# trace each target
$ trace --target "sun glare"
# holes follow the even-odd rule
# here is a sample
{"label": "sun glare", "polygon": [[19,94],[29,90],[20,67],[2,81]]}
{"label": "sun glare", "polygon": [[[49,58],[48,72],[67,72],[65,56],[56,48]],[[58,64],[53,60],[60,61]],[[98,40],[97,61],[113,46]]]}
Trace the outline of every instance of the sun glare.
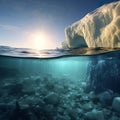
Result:
{"label": "sun glare", "polygon": [[31,38],[32,42],[31,42],[34,49],[39,49],[39,50],[43,49],[47,49],[52,48],[53,44],[51,37],[47,32],[46,34],[42,32],[38,32],[33,34],[32,33]]}
{"label": "sun glare", "polygon": [[47,40],[45,36],[41,34],[40,35],[36,35],[35,39],[34,37],[34,42],[35,46],[34,44],[35,48],[36,49],[44,49],[48,46],[46,46],[48,41]]}

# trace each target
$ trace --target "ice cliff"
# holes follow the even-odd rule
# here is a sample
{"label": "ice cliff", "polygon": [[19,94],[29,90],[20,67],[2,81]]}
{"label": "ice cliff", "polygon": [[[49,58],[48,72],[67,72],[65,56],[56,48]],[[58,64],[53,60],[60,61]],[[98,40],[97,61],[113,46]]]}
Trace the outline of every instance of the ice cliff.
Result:
{"label": "ice cliff", "polygon": [[65,29],[66,41],[62,43],[63,48],[70,48],[87,47],[107,47],[111,48],[120,47],[120,1],[116,2],[115,2],[108,4],[104,5],[101,7],[97,9],[92,12],[87,14],[85,17],[69,26],[66,28]]}

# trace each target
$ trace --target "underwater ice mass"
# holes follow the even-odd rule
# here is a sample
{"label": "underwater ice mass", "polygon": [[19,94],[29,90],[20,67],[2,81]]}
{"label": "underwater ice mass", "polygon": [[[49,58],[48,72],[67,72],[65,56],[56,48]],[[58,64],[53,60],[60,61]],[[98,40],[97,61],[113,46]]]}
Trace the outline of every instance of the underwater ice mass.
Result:
{"label": "underwater ice mass", "polygon": [[67,49],[70,48],[70,49],[72,48],[87,47],[91,48],[102,47],[106,47],[111,48],[120,47],[120,1],[116,2],[115,2],[108,4],[107,4],[97,9],[92,12],[87,14],[85,17],[69,26],[65,29],[66,39],[66,41],[62,43],[63,48]]}

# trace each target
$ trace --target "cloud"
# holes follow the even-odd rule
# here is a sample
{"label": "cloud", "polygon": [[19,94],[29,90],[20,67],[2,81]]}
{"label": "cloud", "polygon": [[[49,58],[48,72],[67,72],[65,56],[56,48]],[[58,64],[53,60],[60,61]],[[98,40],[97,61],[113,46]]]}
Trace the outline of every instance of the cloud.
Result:
{"label": "cloud", "polygon": [[15,31],[19,30],[19,27],[11,25],[0,24],[0,29],[10,31]]}
{"label": "cloud", "polygon": [[0,24],[0,30],[2,31],[6,31],[15,33],[19,34],[18,33],[20,34],[27,35],[30,33],[26,30],[21,28],[22,27],[12,25]]}

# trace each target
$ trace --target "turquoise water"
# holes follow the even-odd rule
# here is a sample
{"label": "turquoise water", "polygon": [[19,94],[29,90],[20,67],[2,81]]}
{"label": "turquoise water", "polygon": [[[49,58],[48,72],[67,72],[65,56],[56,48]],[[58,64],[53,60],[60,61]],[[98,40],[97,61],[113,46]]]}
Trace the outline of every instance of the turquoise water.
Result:
{"label": "turquoise water", "polygon": [[[74,81],[81,80],[79,81],[84,81],[86,77],[87,71],[87,67],[89,62],[86,58],[86,60],[81,57],[80,58],[76,57],[65,57],[61,58],[47,59],[29,59],[19,58],[5,57],[1,57],[0,60],[0,68],[4,70],[2,71],[5,71],[5,74],[1,74],[2,77],[26,77],[32,76],[36,77],[38,76],[42,77],[50,75],[56,77],[60,78],[64,78],[65,77]],[[7,75],[8,73],[8,76]]]}
{"label": "turquoise water", "polygon": [[[63,49],[55,50],[50,50],[38,51],[27,49],[21,49],[6,47],[2,46],[0,50],[0,120],[90,120],[86,113],[93,111],[91,110],[102,111],[104,107],[104,109],[109,110],[108,107],[112,106],[112,98],[116,93],[118,97],[120,93],[120,87],[119,89],[120,81],[120,63],[119,56],[120,52],[113,50],[100,48],[98,49],[83,49],[83,51],[78,49],[69,51],[61,50]],[[109,96],[113,95],[109,100],[108,96],[107,99],[102,96],[102,100],[97,96],[105,92]],[[111,114],[111,116],[107,116],[107,114],[104,114],[105,120],[111,119],[111,117],[118,117],[118,115]],[[91,98],[91,92],[93,96]],[[116,111],[113,112],[116,113]]]}

